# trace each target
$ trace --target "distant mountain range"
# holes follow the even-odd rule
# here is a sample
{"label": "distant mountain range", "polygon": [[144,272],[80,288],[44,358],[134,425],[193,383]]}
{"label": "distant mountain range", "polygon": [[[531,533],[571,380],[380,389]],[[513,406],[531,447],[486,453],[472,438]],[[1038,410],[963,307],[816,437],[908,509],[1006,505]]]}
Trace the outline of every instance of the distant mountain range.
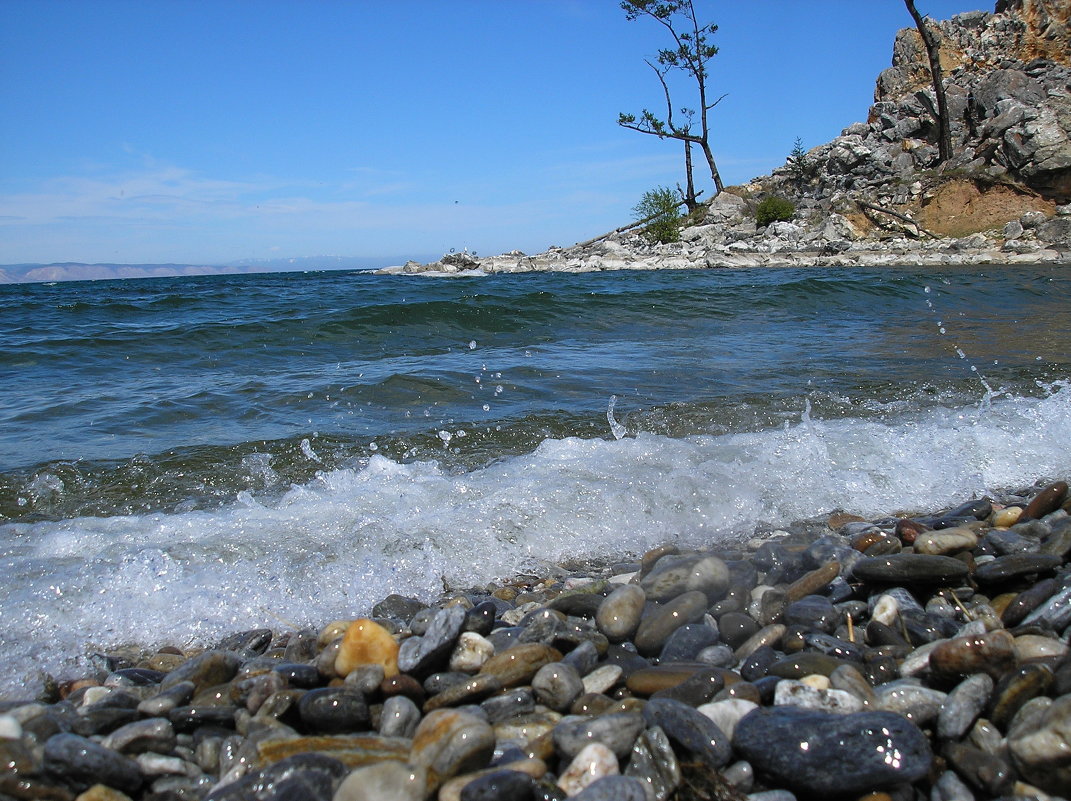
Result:
{"label": "distant mountain range", "polygon": [[220,265],[175,264],[128,264],[102,263],[92,264],[73,262],[45,264],[16,264],[0,265],[0,284],[9,283],[68,281],[231,274],[348,269],[373,269],[402,264],[408,260],[432,261],[437,255],[415,254],[401,257],[352,257],[328,256],[241,260]]}

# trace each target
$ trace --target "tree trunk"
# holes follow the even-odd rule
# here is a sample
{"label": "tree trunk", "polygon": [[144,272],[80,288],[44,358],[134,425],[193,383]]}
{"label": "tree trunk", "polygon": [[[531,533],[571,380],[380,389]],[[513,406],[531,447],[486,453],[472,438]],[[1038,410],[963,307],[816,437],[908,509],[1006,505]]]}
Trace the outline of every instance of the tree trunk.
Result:
{"label": "tree trunk", "polygon": [[713,156],[712,152],[706,139],[702,139],[699,143],[702,149],[711,172],[711,176],[715,186],[715,194],[719,194],[724,190],[724,186]]}
{"label": "tree trunk", "polygon": [[939,164],[948,160],[952,157],[951,129],[943,81],[943,73],[940,65],[939,44],[926,21],[915,8],[914,0],[905,0],[905,4],[922,38],[927,53],[934,89],[937,107]]}
{"label": "tree trunk", "polygon": [[691,148],[691,142],[686,140],[683,142],[685,153],[686,175],[686,181],[685,200],[689,212],[694,211],[697,205],[693,176],[693,166]]}

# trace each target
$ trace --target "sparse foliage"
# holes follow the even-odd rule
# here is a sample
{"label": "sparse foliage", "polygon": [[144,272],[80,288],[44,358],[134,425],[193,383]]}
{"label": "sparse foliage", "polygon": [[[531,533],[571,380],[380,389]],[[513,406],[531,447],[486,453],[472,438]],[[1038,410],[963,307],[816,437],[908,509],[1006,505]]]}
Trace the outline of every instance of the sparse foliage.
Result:
{"label": "sparse foliage", "polygon": [[762,200],[757,206],[755,215],[757,226],[766,226],[775,221],[786,221],[791,219],[795,213],[795,207],[793,203],[785,198],[775,195],[771,195]]}
{"label": "sparse foliage", "polygon": [[679,241],[681,218],[679,211],[680,201],[676,193],[668,187],[658,187],[645,193],[638,204],[633,209],[634,218],[638,221],[648,221],[641,231],[649,241],[663,243]]}
{"label": "sparse foliage", "polygon": [[[646,61],[656,75],[662,87],[666,105],[664,118],[645,108],[640,115],[621,113],[617,123],[623,127],[663,139],[674,139],[684,143],[688,191],[685,198],[691,208],[694,198],[690,147],[694,144],[700,147],[710,170],[716,193],[721,192],[724,187],[709,144],[708,114],[726,95],[709,102],[707,92],[707,64],[719,50],[708,40],[719,28],[713,24],[699,24],[692,0],[673,0],[665,3],[652,0],[623,0],[621,7],[629,21],[645,16],[657,22],[667,30],[674,43],[674,47],[659,50],[655,61]],[[678,107],[675,112],[667,76],[674,71],[684,72],[695,84],[698,103],[696,108]],[[698,123],[698,133],[693,129]]]}

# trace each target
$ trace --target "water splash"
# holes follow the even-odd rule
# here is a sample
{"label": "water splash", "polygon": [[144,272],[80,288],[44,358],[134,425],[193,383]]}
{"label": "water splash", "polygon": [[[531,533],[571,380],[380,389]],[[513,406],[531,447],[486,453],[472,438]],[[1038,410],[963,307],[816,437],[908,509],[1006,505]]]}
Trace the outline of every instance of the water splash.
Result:
{"label": "water splash", "polygon": [[[985,376],[957,343],[952,342],[952,347],[958,358],[967,364],[972,374],[978,379],[985,391],[981,401],[981,406],[984,410],[989,408],[992,401],[1002,393],[995,390]],[[933,299],[934,294],[930,286],[926,285],[923,292],[927,295],[925,302],[927,307],[936,320],[936,325],[939,334],[943,337],[948,336],[947,328],[943,320],[939,318]]]}
{"label": "water splash", "polygon": [[616,440],[620,440],[625,436],[627,432],[625,427],[617,421],[614,415],[614,411],[617,399],[617,395],[611,395],[608,402],[606,417],[612,434]]}

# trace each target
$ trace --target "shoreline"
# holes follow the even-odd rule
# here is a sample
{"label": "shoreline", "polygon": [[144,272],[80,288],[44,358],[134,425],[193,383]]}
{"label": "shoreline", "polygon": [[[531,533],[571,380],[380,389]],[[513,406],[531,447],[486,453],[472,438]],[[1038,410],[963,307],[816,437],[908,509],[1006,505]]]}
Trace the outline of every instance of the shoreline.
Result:
{"label": "shoreline", "polygon": [[[1064,481],[926,513],[867,519],[839,512],[690,552],[666,544],[631,562],[569,564],[467,590],[450,589],[433,602],[391,595],[374,606],[369,619],[336,621],[315,630],[238,632],[205,651],[167,647],[137,656],[130,648],[98,655],[96,670],[55,685],[48,703],[0,700],[0,749],[17,769],[0,780],[0,792],[20,798],[70,798],[99,782],[124,794],[106,798],[276,799],[287,786],[319,787],[309,798],[348,801],[378,798],[561,798],[691,799],[716,786],[719,798],[769,801],[823,794],[861,796],[869,791],[963,793],[986,799],[1013,794],[1056,799],[1071,777],[1067,754],[1071,715],[1071,499]],[[881,725],[903,757],[893,766],[876,759],[870,738],[849,732]],[[816,744],[814,756],[799,750],[799,730]]]}
{"label": "shoreline", "polygon": [[748,201],[725,190],[706,208],[701,222],[682,229],[679,241],[662,244],[649,243],[641,234],[617,232],[567,248],[554,247],[533,256],[517,251],[484,258],[464,251],[445,254],[437,261],[423,264],[414,261],[373,271],[380,275],[467,275],[536,272],[585,272],[623,270],[755,268],[772,267],[926,267],[983,265],[1004,266],[1032,264],[1071,266],[1071,203],[1057,208],[1053,218],[1030,210],[1000,229],[958,237],[940,237],[918,233],[876,239],[845,215],[815,211],[792,220],[757,228]]}

